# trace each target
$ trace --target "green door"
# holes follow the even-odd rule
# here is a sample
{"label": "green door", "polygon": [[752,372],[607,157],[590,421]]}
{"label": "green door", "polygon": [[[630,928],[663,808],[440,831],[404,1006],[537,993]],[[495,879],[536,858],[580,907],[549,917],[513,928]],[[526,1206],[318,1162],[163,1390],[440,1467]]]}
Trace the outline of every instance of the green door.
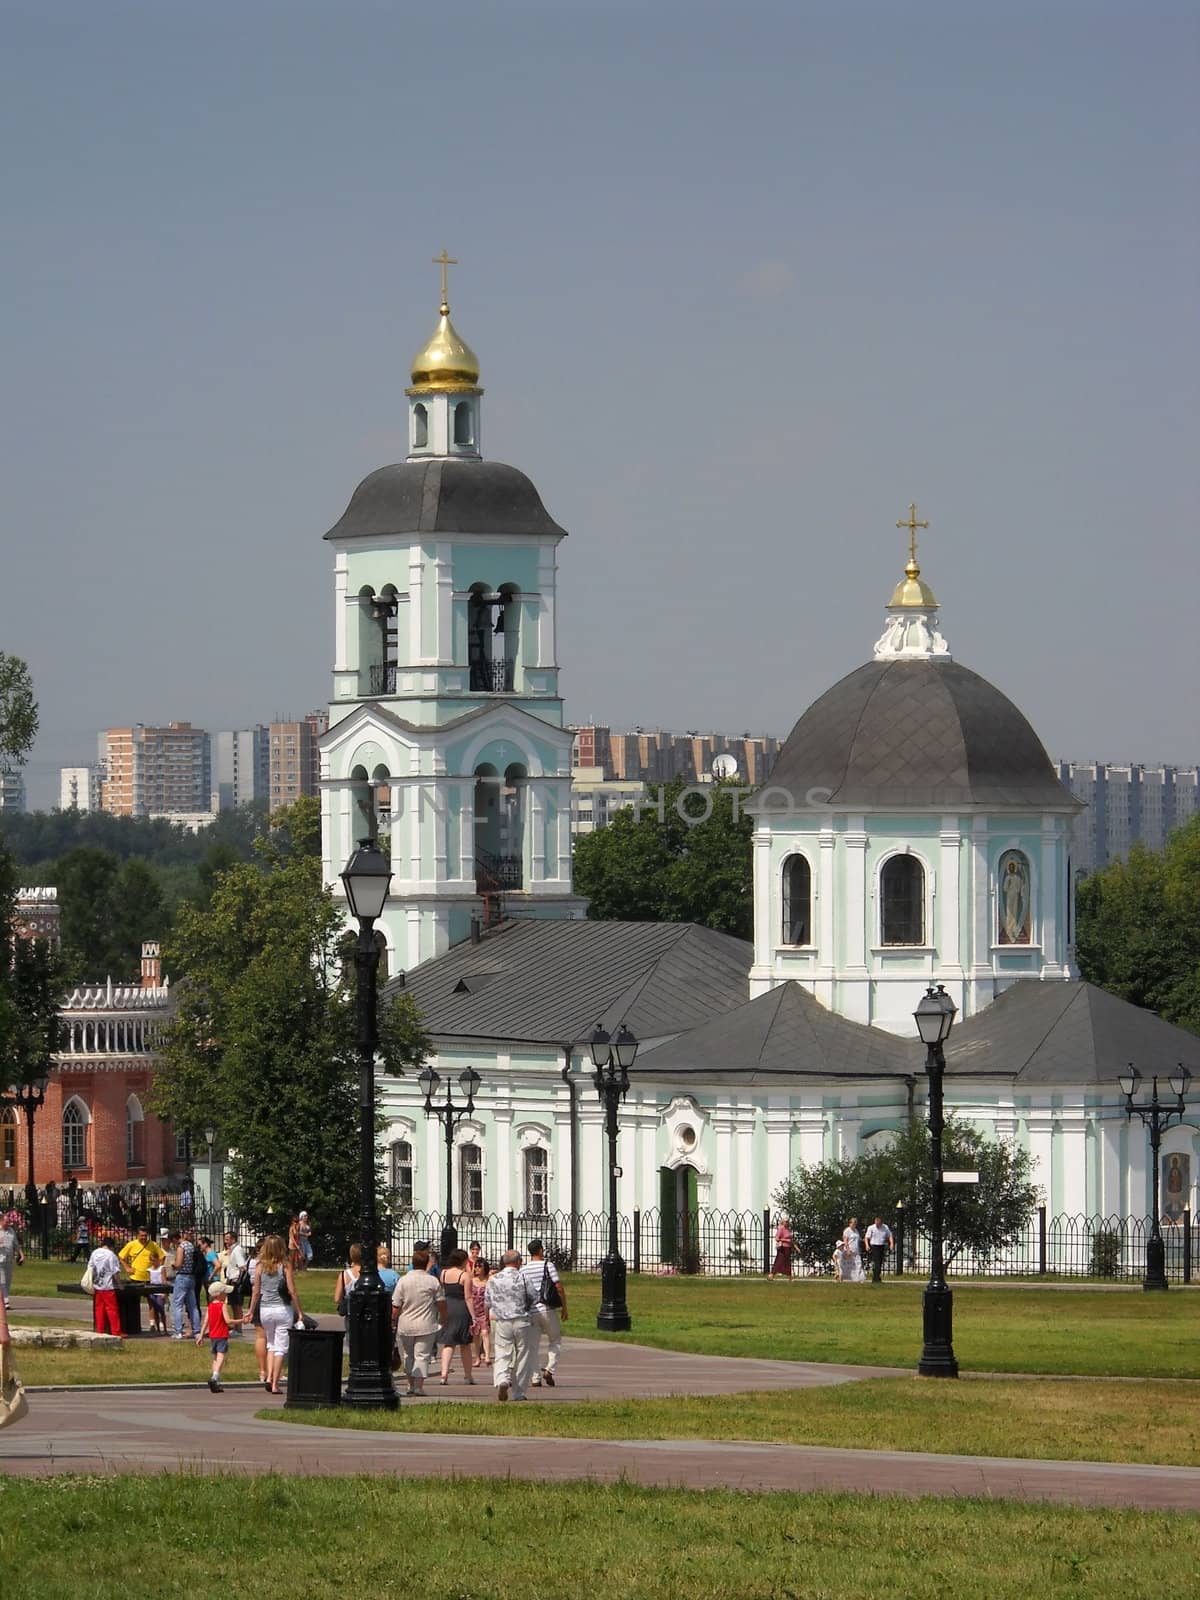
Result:
{"label": "green door", "polygon": [[660,1168],[660,1241],[659,1248],[660,1262],[665,1265],[675,1264],[677,1258],[678,1242],[676,1215],[676,1174],[671,1168]]}

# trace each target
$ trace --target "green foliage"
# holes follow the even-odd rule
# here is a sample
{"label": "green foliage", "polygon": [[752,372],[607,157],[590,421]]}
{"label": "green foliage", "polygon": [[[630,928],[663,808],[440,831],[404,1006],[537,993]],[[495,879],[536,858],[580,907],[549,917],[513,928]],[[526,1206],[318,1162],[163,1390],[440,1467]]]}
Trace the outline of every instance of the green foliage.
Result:
{"label": "green foliage", "polygon": [[[695,922],[748,940],[753,935],[751,848],[753,821],[739,802],[741,792],[726,784],[705,785],[702,794],[679,779],[663,786],[664,817],[659,819],[657,805],[644,804],[639,817],[631,807],[618,812],[607,826],[575,840],[574,883],[577,891],[590,899],[589,916],[595,920],[668,921]],[[678,804],[686,793],[683,810],[697,821],[690,823],[679,814]],[[707,798],[712,800],[711,814],[705,815]]]}
{"label": "green foliage", "polygon": [[1082,977],[1133,1003],[1154,1010],[1171,1022],[1200,1033],[1200,814],[1172,835],[1163,850],[1155,853],[1135,844],[1127,860],[1100,870],[1080,884],[1077,896],[1076,951]]}
{"label": "green foliage", "polygon": [[[903,1206],[904,1226],[928,1233],[931,1225],[933,1186],[928,1133],[924,1122],[917,1122],[897,1136],[890,1148],[873,1150],[853,1159],[797,1168],[771,1198],[781,1214],[790,1218],[799,1259],[824,1264],[851,1216],[857,1217],[862,1228],[877,1214],[894,1226],[899,1206]],[[943,1136],[943,1161],[946,1169],[979,1171],[978,1185],[945,1185],[943,1231],[946,1265],[964,1251],[984,1260],[995,1256],[1028,1225],[1037,1208],[1039,1192],[1031,1180],[1032,1160],[1028,1152],[1006,1141],[993,1142],[953,1115],[946,1118]]]}
{"label": "green foliage", "polygon": [[8,937],[14,906],[16,874],[10,858],[0,845],[0,1089],[29,1081],[49,1070],[49,1058],[59,1047],[62,1029],[58,1014],[64,977],[60,955],[48,941]]}
{"label": "green foliage", "polygon": [[1089,1269],[1092,1276],[1114,1278],[1119,1276],[1121,1265],[1121,1236],[1114,1231],[1102,1230],[1095,1233],[1092,1240],[1092,1254]]}
{"label": "green foliage", "polygon": [[[154,1107],[181,1128],[197,1132],[211,1120],[233,1159],[226,1189],[233,1207],[259,1224],[270,1206],[281,1219],[305,1206],[327,1233],[352,1235],[359,1204],[359,1109],[353,996],[336,960],[344,924],[321,880],[320,861],[310,854],[288,854],[271,840],[262,849],[263,865],[238,864],[218,876],[209,905],[182,907],[166,953],[169,964],[188,973],[165,1044]],[[386,1070],[418,1069],[428,1046],[411,998],[402,994],[382,1015],[380,1056]]]}
{"label": "green foliage", "polygon": [[74,849],[85,847],[107,850],[122,860],[135,856],[161,868],[185,866],[195,870],[217,846],[230,849],[237,860],[251,859],[255,838],[263,831],[266,818],[266,802],[254,802],[234,810],[221,811],[210,825],[193,832],[170,820],[120,816],[98,811],[80,812],[76,810],[6,814],[2,823],[6,842],[23,871],[56,861]]}
{"label": "green foliage", "polygon": [[30,673],[24,661],[0,651],[0,757],[18,765],[24,762],[37,734],[39,718]]}

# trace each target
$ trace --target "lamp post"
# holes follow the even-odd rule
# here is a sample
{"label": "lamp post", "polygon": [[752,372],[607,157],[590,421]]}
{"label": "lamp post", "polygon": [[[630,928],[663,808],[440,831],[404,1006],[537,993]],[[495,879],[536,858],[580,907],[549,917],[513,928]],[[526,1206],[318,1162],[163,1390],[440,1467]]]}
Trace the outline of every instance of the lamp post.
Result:
{"label": "lamp post", "polygon": [[1118,1077],[1118,1082],[1126,1101],[1127,1121],[1136,1112],[1144,1126],[1149,1130],[1152,1166],[1152,1201],[1151,1234],[1146,1246],[1146,1268],[1142,1288],[1147,1291],[1166,1291],[1168,1287],[1165,1269],[1165,1248],[1160,1226],[1160,1150],[1162,1133],[1185,1115],[1185,1099],[1192,1074],[1181,1065],[1166,1079],[1175,1103],[1159,1100],[1159,1076],[1153,1075],[1150,1101],[1135,1106],[1133,1098],[1142,1077],[1131,1063],[1126,1072]]}
{"label": "lamp post", "polygon": [[211,1226],[211,1214],[214,1210],[214,1186],[213,1182],[214,1150],[217,1131],[215,1125],[210,1122],[204,1127],[204,1136],[206,1141],[208,1153],[206,1207],[210,1215]]}
{"label": "lamp post", "polygon": [[358,920],[359,932],[355,950],[356,996],[356,1039],[359,1069],[360,1128],[360,1188],[362,1255],[361,1273],[347,1295],[347,1327],[349,1343],[349,1375],[342,1399],[346,1405],[364,1409],[396,1408],[398,1401],[391,1374],[392,1331],[389,1297],[379,1278],[377,1257],[375,1056],[378,1045],[377,984],[379,957],[373,929],[386,901],[391,879],[391,867],[373,839],[362,840],[341,874],[350,913]]}
{"label": "lamp post", "polygon": [[34,1131],[36,1111],[44,1104],[50,1075],[43,1073],[23,1082],[13,1083],[0,1098],[4,1102],[19,1108],[24,1113],[27,1141],[27,1176],[25,1188],[27,1218],[30,1231],[37,1225],[41,1238],[42,1259],[49,1259],[48,1220],[42,1209],[38,1194],[34,1171]]}
{"label": "lamp post", "polygon": [[601,1305],[597,1317],[597,1328],[602,1331],[619,1332],[631,1329],[631,1320],[626,1301],[626,1267],[618,1246],[617,1181],[621,1174],[617,1159],[618,1111],[630,1087],[629,1072],[636,1058],[639,1042],[628,1028],[622,1024],[614,1039],[598,1024],[591,1037],[589,1047],[594,1067],[593,1081],[604,1107],[608,1154],[608,1251],[601,1263]]}
{"label": "lamp post", "polygon": [[933,1186],[932,1203],[931,1276],[923,1296],[923,1321],[924,1343],[918,1367],[919,1376],[958,1377],[958,1366],[952,1347],[952,1293],[945,1280],[943,1253],[943,1163],[942,1159],[944,1047],[956,1015],[956,1007],[942,985],[929,986],[914,1015],[919,1035],[927,1050],[926,1069],[929,1081],[928,1127],[930,1131]]}
{"label": "lamp post", "polygon": [[417,1077],[425,1094],[424,1111],[427,1116],[435,1116],[442,1124],[446,1150],[446,1200],[439,1246],[439,1258],[444,1262],[449,1253],[458,1247],[458,1234],[454,1219],[453,1198],[453,1136],[456,1125],[474,1112],[474,1095],[482,1079],[474,1067],[468,1067],[459,1074],[458,1081],[466,1097],[465,1103],[457,1105],[453,1102],[451,1080],[446,1080],[445,1101],[439,1104],[434,1104],[433,1097],[442,1081],[441,1077],[432,1067],[427,1067]]}

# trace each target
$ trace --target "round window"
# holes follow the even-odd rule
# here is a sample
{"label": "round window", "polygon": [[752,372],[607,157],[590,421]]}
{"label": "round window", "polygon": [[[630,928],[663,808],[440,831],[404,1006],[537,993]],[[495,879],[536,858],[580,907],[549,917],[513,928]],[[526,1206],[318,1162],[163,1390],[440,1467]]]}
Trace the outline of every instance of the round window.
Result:
{"label": "round window", "polygon": [[678,1141],[681,1148],[689,1151],[695,1147],[697,1140],[697,1136],[693,1127],[684,1125],[678,1130]]}

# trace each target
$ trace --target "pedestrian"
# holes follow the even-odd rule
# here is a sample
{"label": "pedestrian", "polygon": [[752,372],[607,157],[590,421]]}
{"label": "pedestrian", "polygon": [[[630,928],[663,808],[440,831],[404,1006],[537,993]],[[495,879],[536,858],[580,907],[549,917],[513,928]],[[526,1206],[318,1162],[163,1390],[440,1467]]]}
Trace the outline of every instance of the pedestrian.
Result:
{"label": "pedestrian", "polygon": [[841,1267],[841,1279],[846,1282],[865,1283],[866,1279],[861,1250],[862,1242],[857,1223],[857,1217],[851,1217],[841,1239],[842,1262]]}
{"label": "pedestrian", "polygon": [[302,1315],[294,1272],[288,1260],[286,1242],[278,1235],[269,1235],[262,1243],[259,1251],[252,1296],[251,1315],[258,1310],[268,1352],[267,1375],[263,1385],[273,1394],[281,1393],[279,1381],[292,1327]]}
{"label": "pedestrian", "polygon": [[85,1212],[79,1216],[75,1229],[73,1250],[70,1259],[72,1263],[76,1262],[81,1252],[90,1254],[91,1248],[91,1213]]}
{"label": "pedestrian", "polygon": [[298,1234],[302,1258],[302,1267],[306,1268],[311,1265],[313,1259],[312,1228],[308,1210],[301,1210],[299,1214]]}
{"label": "pedestrian", "polygon": [[294,1271],[300,1271],[305,1264],[300,1239],[300,1219],[297,1215],[292,1217],[289,1223],[287,1240],[288,1258]]}
{"label": "pedestrian", "polygon": [[377,1268],[380,1281],[383,1287],[390,1297],[399,1279],[399,1273],[392,1267],[390,1247],[386,1244],[380,1244],[377,1248]]}
{"label": "pedestrian", "polygon": [[354,1242],[348,1249],[348,1264],[341,1271],[334,1287],[333,1299],[336,1315],[347,1317],[348,1297],[361,1275],[362,1265],[362,1245]]}
{"label": "pedestrian", "polygon": [[441,1272],[441,1267],[433,1248],[431,1241],[417,1240],[413,1246],[413,1253],[423,1251],[427,1254],[429,1261],[428,1270],[430,1274],[436,1278],[440,1278]]}
{"label": "pedestrian", "polygon": [[[121,1266],[127,1278],[131,1283],[149,1285],[154,1271],[158,1270],[160,1275],[158,1281],[162,1281],[161,1272],[165,1259],[165,1254],[158,1244],[149,1237],[148,1231],[143,1225],[118,1253]],[[147,1290],[147,1298],[152,1326],[158,1327],[153,1306],[149,1304],[153,1298]]]}
{"label": "pedestrian", "polygon": [[490,1277],[485,1290],[485,1301],[492,1319],[494,1360],[493,1382],[499,1401],[524,1400],[537,1357],[537,1341],[530,1322],[532,1301],[520,1270],[522,1258],[518,1251],[509,1250],[503,1253],[501,1270]]}
{"label": "pedestrian", "polygon": [[408,1383],[407,1393],[415,1398],[423,1395],[435,1338],[439,1328],[446,1321],[446,1302],[440,1282],[429,1272],[430,1258],[428,1251],[414,1249],[409,1270],[398,1280],[392,1295],[392,1323],[395,1346],[400,1355]]}
{"label": "pedestrian", "polygon": [[465,1381],[470,1385],[475,1382],[472,1372],[472,1349],[474,1338],[472,1331],[472,1310],[468,1298],[470,1275],[467,1269],[467,1253],[459,1248],[451,1252],[441,1277],[446,1309],[444,1323],[438,1339],[440,1351],[440,1384],[447,1385],[456,1347],[460,1350]]}
{"label": "pedestrian", "polygon": [[89,1257],[88,1266],[92,1282],[94,1330],[98,1333],[109,1333],[120,1338],[121,1332],[117,1296],[117,1290],[121,1285],[121,1264],[106,1235],[102,1236]]}
{"label": "pedestrian", "polygon": [[183,1339],[183,1317],[186,1309],[190,1331],[193,1336],[198,1332],[201,1320],[197,1289],[201,1274],[201,1253],[190,1228],[185,1228],[180,1235],[173,1236],[176,1243],[173,1262],[174,1270],[172,1304],[174,1331],[172,1338],[178,1341]]}
{"label": "pedestrian", "polygon": [[245,1319],[232,1317],[226,1306],[229,1286],[219,1277],[210,1286],[208,1303],[205,1310],[200,1330],[196,1336],[196,1344],[200,1344],[206,1333],[209,1337],[213,1365],[208,1385],[212,1393],[223,1392],[220,1376],[226,1358],[232,1322]]}
{"label": "pedestrian", "polygon": [[[532,1385],[553,1387],[557,1384],[555,1374],[562,1341],[561,1322],[567,1319],[565,1291],[555,1265],[545,1258],[543,1240],[534,1237],[528,1244],[529,1258],[520,1271],[532,1299],[531,1326],[534,1347]],[[543,1334],[547,1340],[547,1354],[545,1362],[541,1362],[538,1354]]]}
{"label": "pedestrian", "polygon": [[491,1332],[489,1316],[485,1301],[486,1286],[491,1272],[489,1261],[480,1254],[471,1267],[471,1279],[468,1296],[472,1311],[472,1330],[474,1338],[473,1354],[475,1366],[486,1367],[491,1365]]}
{"label": "pedestrian", "polygon": [[865,1238],[871,1263],[871,1277],[873,1283],[880,1283],[884,1261],[888,1251],[893,1248],[894,1242],[891,1230],[878,1214],[866,1231]]}
{"label": "pedestrian", "polygon": [[154,1292],[153,1286],[165,1286],[165,1257],[164,1262],[156,1267],[152,1267],[149,1272],[149,1283],[152,1287],[147,1296],[148,1307],[154,1332],[166,1336],[167,1328],[165,1306],[165,1295],[161,1292]]}
{"label": "pedestrian", "polygon": [[231,1313],[231,1337],[242,1337],[241,1325],[245,1320],[242,1315],[245,1296],[249,1286],[246,1252],[232,1231],[225,1231],[222,1242],[223,1247],[218,1257],[218,1276],[227,1285],[229,1306]]}
{"label": "pedestrian", "polygon": [[254,1302],[252,1290],[257,1273],[258,1256],[263,1244],[260,1239],[250,1252],[246,1269],[247,1281],[251,1288],[251,1300],[250,1321],[254,1328],[256,1358],[257,1362],[259,1381],[264,1384],[268,1383],[269,1352],[266,1334],[261,1323],[261,1312]]}
{"label": "pedestrian", "polygon": [[5,1310],[11,1309],[11,1292],[13,1268],[24,1264],[25,1259],[18,1232],[19,1214],[11,1210],[0,1219],[0,1296]]}
{"label": "pedestrian", "polygon": [[782,1217],[775,1231],[776,1252],[769,1275],[770,1280],[779,1277],[792,1278],[792,1258],[794,1239],[789,1220]]}
{"label": "pedestrian", "polygon": [[209,1236],[201,1236],[199,1240],[200,1250],[198,1265],[207,1301],[209,1293],[209,1286],[217,1274],[218,1254],[213,1239]]}

